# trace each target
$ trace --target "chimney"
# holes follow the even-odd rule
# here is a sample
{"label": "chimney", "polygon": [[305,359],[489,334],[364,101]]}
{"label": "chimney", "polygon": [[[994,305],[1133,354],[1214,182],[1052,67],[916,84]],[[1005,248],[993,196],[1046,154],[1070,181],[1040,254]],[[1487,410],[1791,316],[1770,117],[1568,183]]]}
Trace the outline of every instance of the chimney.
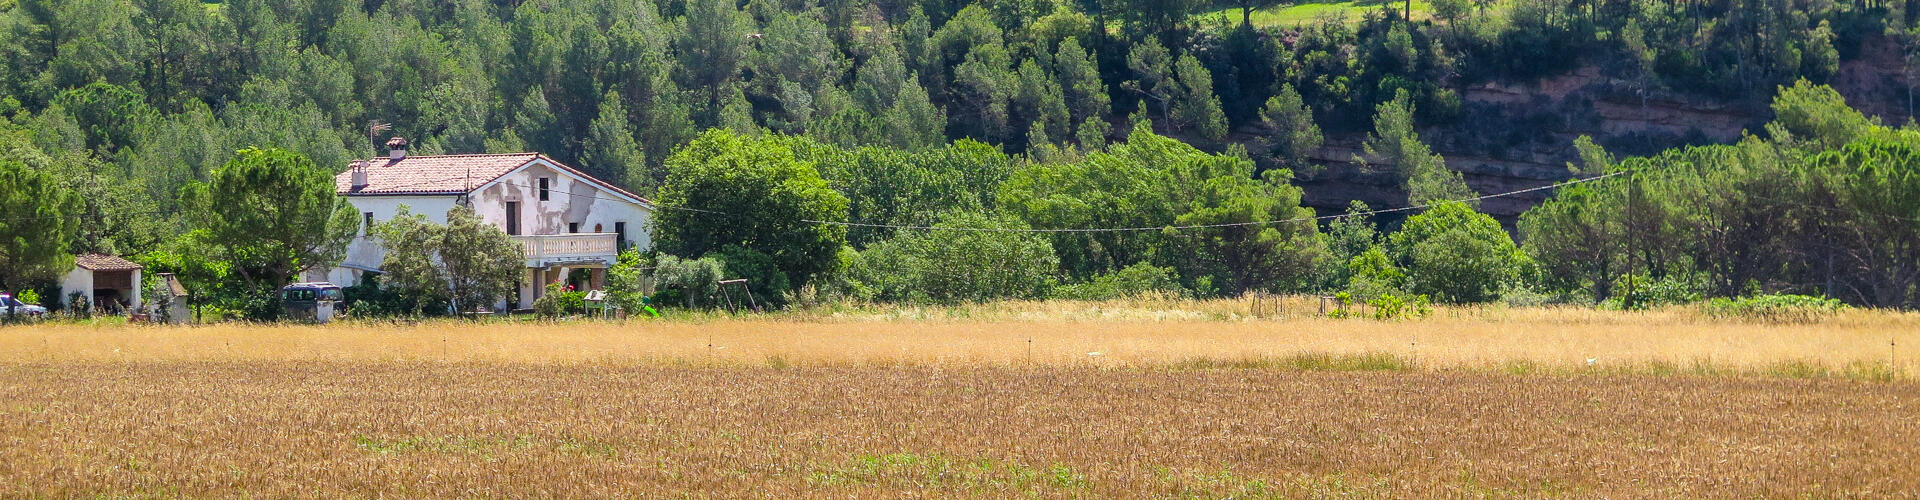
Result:
{"label": "chimney", "polygon": [[351,191],[358,191],[364,188],[369,184],[368,175],[365,169],[365,162],[357,162],[352,163],[351,186]]}
{"label": "chimney", "polygon": [[408,144],[407,140],[401,137],[394,137],[388,140],[386,145],[389,149],[390,158],[390,162],[397,162],[402,160],[407,156],[406,148]]}

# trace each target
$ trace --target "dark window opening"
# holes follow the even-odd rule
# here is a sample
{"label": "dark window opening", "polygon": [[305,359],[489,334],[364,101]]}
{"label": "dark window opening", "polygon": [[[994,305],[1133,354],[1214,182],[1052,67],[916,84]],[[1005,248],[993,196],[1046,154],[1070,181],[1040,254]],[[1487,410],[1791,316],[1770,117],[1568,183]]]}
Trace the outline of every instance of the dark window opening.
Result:
{"label": "dark window opening", "polygon": [[541,201],[549,201],[549,186],[550,178],[538,178],[538,199]]}
{"label": "dark window opening", "polygon": [[508,235],[520,235],[519,212],[519,206],[518,202],[506,202],[506,213],[505,228]]}
{"label": "dark window opening", "polygon": [[626,234],[626,223],[622,221],[614,223],[614,230],[616,234],[617,249],[624,251],[627,245]]}
{"label": "dark window opening", "polygon": [[579,223],[568,223],[568,233],[579,233]]}
{"label": "dark window opening", "polygon": [[374,212],[363,212],[365,234],[370,235],[374,225]]}

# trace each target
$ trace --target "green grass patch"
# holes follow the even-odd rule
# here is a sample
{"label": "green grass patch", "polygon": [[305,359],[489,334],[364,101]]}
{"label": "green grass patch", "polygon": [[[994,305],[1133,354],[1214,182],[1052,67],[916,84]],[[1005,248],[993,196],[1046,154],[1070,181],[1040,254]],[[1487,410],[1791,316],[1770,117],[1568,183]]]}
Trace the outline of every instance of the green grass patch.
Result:
{"label": "green grass patch", "polygon": [[[1347,23],[1357,23],[1367,11],[1383,9],[1390,6],[1396,10],[1405,8],[1405,2],[1397,0],[1349,0],[1345,1],[1323,1],[1307,2],[1256,9],[1251,16],[1251,22],[1258,27],[1292,27],[1313,22],[1325,17],[1337,18]],[[1193,17],[1198,21],[1218,23],[1222,19],[1231,24],[1239,24],[1242,19],[1242,12],[1237,6],[1200,12]],[[1413,17],[1417,20],[1432,18],[1430,3],[1424,0],[1414,0],[1412,4]]]}
{"label": "green grass patch", "polygon": [[1306,371],[1325,371],[1344,372],[1377,371],[1405,372],[1414,370],[1414,363],[1410,360],[1391,353],[1376,352],[1355,354],[1303,353],[1277,357],[1263,357],[1234,359],[1194,358],[1175,363],[1174,368],[1182,370],[1211,370],[1222,369],[1267,370],[1286,369]]}
{"label": "green grass patch", "polygon": [[1702,313],[1713,318],[1762,323],[1783,324],[1803,324],[1820,322],[1847,310],[1848,306],[1836,299],[1797,295],[1779,295],[1772,294],[1735,298],[1715,298],[1700,305]]}
{"label": "green grass patch", "polygon": [[618,448],[612,444],[593,439],[555,438],[544,438],[528,435],[505,437],[438,436],[412,436],[389,438],[379,438],[364,436],[355,436],[353,440],[355,447],[367,453],[379,455],[392,455],[418,453],[441,454],[470,454],[488,457],[509,452],[522,451],[549,452],[611,458],[619,454]]}
{"label": "green grass patch", "polygon": [[817,470],[808,476],[808,482],[817,486],[871,486],[889,488],[905,488],[946,492],[998,492],[1015,491],[1029,494],[1068,491],[1082,488],[1087,484],[1084,476],[1063,465],[1036,467],[1018,462],[985,458],[964,458],[938,454],[895,453],[884,455],[859,455],[844,463]]}

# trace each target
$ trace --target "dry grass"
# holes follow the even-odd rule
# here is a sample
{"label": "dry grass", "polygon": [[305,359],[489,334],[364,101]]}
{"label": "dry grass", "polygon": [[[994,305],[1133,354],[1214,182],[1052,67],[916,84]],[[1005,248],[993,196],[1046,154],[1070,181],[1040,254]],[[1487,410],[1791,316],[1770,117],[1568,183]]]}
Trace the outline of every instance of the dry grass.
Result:
{"label": "dry grass", "polygon": [[532,323],[439,321],[415,324],[370,323],[321,326],[263,326],[230,324],[183,328],[64,325],[0,328],[0,362],[240,360],[415,361],[570,363],[584,361],[668,361],[693,364],[756,365],[774,362],[792,365],[1091,366],[1166,366],[1205,360],[1220,363],[1255,362],[1309,355],[1357,356],[1391,355],[1424,370],[1470,369],[1535,372],[1590,371],[1613,373],[1693,373],[1866,374],[1875,379],[1920,375],[1920,314],[1854,310],[1815,324],[1744,324],[1711,319],[1685,307],[1637,314],[1572,308],[1452,308],[1416,321],[1335,320],[1317,316],[1314,302],[1295,298],[1276,317],[1250,318],[1246,301],[1179,301],[1087,303],[1019,302],[948,308],[819,308],[747,320],[705,315],[670,321]]}
{"label": "dry grass", "polygon": [[1729,324],[1680,308],[1638,314],[1566,309],[1445,308],[1425,320],[1397,322],[1319,319],[1310,300],[1288,299],[1281,311],[1256,319],[1241,301],[1011,303],[945,308],[824,307],[744,319],[702,315],[666,321],[533,323],[529,322],[161,327],[49,324],[0,328],[0,497],[145,496],[610,496],[781,497],[962,496],[1004,497],[1885,496],[1920,491],[1920,427],[1914,424],[1920,315],[1857,310],[1810,324]]}
{"label": "dry grass", "polygon": [[666,496],[725,497],[1019,496],[1072,497],[1790,496],[1837,497],[1897,495],[1920,490],[1920,432],[1912,416],[1920,387],[1910,383],[1705,377],[1512,376],[1502,374],[984,367],[682,367],[655,365],[357,362],[65,362],[0,365],[0,497],[141,496]]}

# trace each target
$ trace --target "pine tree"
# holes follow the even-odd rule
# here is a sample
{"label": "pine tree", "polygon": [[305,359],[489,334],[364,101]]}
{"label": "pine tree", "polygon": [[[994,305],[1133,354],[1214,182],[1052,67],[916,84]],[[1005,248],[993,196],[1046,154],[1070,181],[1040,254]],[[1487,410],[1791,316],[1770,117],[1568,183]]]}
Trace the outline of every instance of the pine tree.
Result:
{"label": "pine tree", "polygon": [[1176,63],[1177,84],[1172,97],[1171,112],[1174,124],[1179,128],[1191,128],[1207,139],[1219,140],[1224,138],[1228,131],[1224,113],[1214,93],[1211,73],[1191,54],[1180,56]]}
{"label": "pine tree", "polygon": [[628,122],[628,113],[621,101],[621,93],[616,90],[607,92],[599,106],[598,113],[590,125],[582,156],[583,167],[600,179],[611,179],[642,192],[651,191],[657,180],[644,161],[645,156],[635,140]]}

